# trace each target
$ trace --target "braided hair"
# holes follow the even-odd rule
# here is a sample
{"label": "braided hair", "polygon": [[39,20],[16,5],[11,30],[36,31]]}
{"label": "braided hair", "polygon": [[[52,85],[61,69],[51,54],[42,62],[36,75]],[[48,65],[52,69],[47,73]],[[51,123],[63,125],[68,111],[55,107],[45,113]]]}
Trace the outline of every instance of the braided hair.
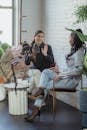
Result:
{"label": "braided hair", "polygon": [[[71,48],[71,52],[67,55],[67,59],[68,58],[72,55],[77,51],[78,51],[78,49],[82,47],[84,43],[85,42],[82,42],[77,34],[78,33],[72,32],[71,35],[71,37],[75,38],[74,39],[74,43]],[[83,33],[81,29],[76,29],[77,32]]]}

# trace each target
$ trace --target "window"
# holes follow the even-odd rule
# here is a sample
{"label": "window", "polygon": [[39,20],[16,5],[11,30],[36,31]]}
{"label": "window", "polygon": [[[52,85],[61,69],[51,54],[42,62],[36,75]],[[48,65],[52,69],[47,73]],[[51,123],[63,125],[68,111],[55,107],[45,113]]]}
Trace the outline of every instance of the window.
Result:
{"label": "window", "polygon": [[11,32],[13,32],[12,28],[13,22],[13,18],[12,20],[13,16],[13,2],[12,4],[13,0],[0,0],[0,43],[9,43],[7,44],[12,45],[13,41],[12,42],[13,38],[13,33]]}
{"label": "window", "polygon": [[0,6],[6,6],[4,7],[8,6],[6,7],[11,6],[12,6],[12,0],[0,0]]}

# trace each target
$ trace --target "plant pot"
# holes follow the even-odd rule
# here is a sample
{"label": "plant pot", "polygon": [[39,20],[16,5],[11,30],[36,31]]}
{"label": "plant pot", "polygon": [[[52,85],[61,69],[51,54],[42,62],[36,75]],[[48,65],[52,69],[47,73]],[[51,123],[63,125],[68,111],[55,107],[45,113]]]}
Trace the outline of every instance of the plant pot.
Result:
{"label": "plant pot", "polygon": [[0,84],[0,101],[3,101],[6,97],[6,91],[4,87],[4,84]]}
{"label": "plant pot", "polygon": [[83,128],[87,128],[87,113],[82,113],[82,123],[81,121],[82,125]]}
{"label": "plant pot", "polygon": [[87,112],[87,90],[83,90],[85,89],[81,90],[79,94],[79,98],[80,110],[82,112]]}

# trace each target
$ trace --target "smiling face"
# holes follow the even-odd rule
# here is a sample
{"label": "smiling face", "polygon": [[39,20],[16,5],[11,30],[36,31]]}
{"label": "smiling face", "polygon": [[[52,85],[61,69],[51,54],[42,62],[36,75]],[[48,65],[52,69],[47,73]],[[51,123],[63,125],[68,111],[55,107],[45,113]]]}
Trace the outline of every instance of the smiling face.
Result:
{"label": "smiling face", "polygon": [[43,42],[44,38],[44,34],[42,33],[38,33],[34,38],[35,40],[36,45],[37,44],[41,44]]}

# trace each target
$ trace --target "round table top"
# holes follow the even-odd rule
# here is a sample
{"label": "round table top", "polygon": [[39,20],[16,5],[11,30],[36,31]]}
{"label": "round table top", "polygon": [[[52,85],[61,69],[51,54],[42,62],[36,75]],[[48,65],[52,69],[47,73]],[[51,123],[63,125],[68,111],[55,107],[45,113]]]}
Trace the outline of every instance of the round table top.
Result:
{"label": "round table top", "polygon": [[[28,88],[28,81],[26,80],[22,80],[18,81],[16,88],[18,89],[27,88]],[[15,89],[15,83],[11,82],[13,83],[8,83],[3,85],[4,88],[13,89]]]}

